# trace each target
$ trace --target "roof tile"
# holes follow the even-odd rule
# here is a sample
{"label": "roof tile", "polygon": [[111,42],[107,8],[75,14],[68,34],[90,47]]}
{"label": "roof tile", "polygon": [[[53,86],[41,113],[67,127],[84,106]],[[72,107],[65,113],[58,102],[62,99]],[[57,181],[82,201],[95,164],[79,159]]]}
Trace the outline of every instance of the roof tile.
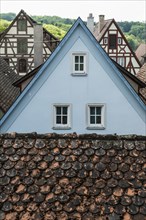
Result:
{"label": "roof tile", "polygon": [[115,140],[102,140],[95,140],[94,134],[90,139],[76,138],[71,141],[71,136],[60,139],[60,135],[53,140],[51,136],[42,137],[38,136],[20,135],[16,134],[7,138],[3,137],[0,143],[4,146],[0,158],[1,163],[0,174],[0,199],[1,205],[0,218],[5,220],[10,219],[36,220],[65,219],[97,219],[101,220],[132,219],[138,219],[145,220],[146,212],[145,204],[146,192],[145,187],[146,179],[145,175],[146,165],[146,157],[145,153],[146,145],[146,139],[142,139],[126,137],[123,139],[119,137]]}

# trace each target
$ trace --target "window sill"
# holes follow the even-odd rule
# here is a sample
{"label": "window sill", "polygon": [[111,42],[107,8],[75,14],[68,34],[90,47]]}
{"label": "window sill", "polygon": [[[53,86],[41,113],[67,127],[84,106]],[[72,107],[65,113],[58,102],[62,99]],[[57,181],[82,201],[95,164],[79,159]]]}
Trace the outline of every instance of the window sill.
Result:
{"label": "window sill", "polygon": [[106,128],[103,126],[89,126],[85,129],[92,130],[104,130]]}
{"label": "window sill", "polygon": [[88,74],[84,72],[85,73],[71,73],[72,76],[82,76],[83,77],[88,75]]}
{"label": "window sill", "polygon": [[70,130],[72,128],[68,126],[58,126],[56,127],[52,127],[53,130]]}

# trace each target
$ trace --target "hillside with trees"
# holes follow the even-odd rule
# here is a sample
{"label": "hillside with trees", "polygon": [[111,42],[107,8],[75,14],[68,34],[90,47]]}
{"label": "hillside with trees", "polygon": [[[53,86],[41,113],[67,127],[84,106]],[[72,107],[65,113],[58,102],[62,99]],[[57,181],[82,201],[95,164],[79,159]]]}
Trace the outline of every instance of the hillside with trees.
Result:
{"label": "hillside with trees", "polygon": [[[63,18],[56,16],[38,16],[34,15],[36,16],[31,16],[35,21],[42,24],[44,28],[55,36],[60,39],[62,39],[66,33],[68,31],[75,21],[75,19]],[[135,52],[135,50],[139,45],[141,43],[146,43],[146,24],[143,22],[124,21],[120,22],[117,22],[119,26],[123,32],[132,48]],[[4,31],[6,29],[16,16],[16,14],[14,13],[4,13],[0,14],[0,32]]]}

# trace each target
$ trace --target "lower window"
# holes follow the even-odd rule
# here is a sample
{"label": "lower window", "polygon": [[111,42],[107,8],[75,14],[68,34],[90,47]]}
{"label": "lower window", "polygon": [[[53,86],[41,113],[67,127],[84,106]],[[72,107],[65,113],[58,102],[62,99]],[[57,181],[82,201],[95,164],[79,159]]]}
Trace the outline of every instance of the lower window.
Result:
{"label": "lower window", "polygon": [[105,104],[88,104],[87,107],[87,120],[88,124],[87,129],[105,129]]}
{"label": "lower window", "polygon": [[70,121],[70,105],[55,104],[53,107],[54,109],[54,125],[53,129],[69,129],[71,128]]}

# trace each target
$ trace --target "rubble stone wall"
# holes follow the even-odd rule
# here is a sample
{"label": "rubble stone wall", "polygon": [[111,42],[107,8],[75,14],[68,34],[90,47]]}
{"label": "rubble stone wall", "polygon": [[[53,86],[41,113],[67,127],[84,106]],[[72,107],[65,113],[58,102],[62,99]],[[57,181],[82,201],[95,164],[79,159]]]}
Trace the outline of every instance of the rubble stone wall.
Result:
{"label": "rubble stone wall", "polygon": [[118,220],[122,219],[127,220],[146,220],[146,136],[137,136],[135,135],[127,136],[87,134],[83,135],[71,134],[66,134],[62,135],[56,134],[35,134],[37,133],[23,134],[12,133],[10,134],[4,134],[0,135],[0,220],[76,220]]}

